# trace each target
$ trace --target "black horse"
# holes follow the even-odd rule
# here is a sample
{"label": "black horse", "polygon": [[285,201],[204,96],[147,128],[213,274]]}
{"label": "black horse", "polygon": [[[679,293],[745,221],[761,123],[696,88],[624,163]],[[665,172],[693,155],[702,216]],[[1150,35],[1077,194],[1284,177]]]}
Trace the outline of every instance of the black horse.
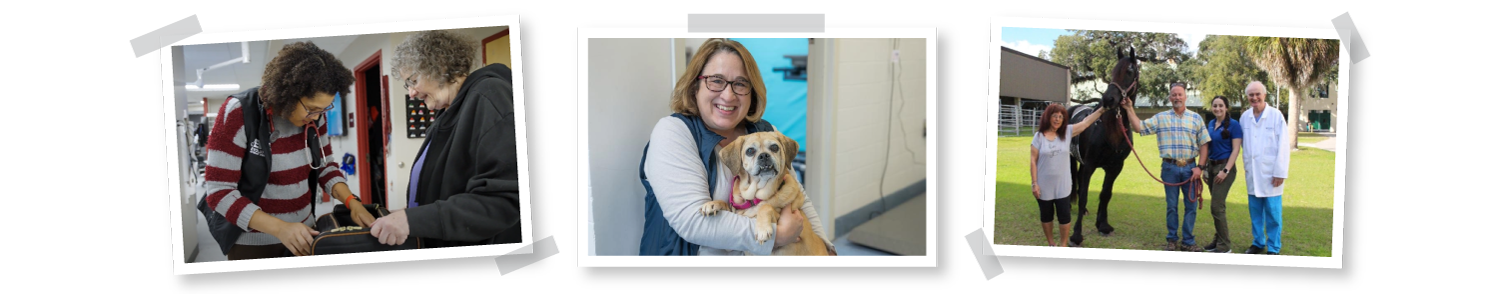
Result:
{"label": "black horse", "polygon": [[1110,235],[1115,229],[1108,224],[1108,206],[1112,196],[1113,184],[1121,172],[1125,161],[1131,153],[1132,137],[1130,130],[1124,127],[1121,115],[1120,100],[1128,96],[1134,102],[1137,92],[1136,83],[1139,77],[1139,65],[1133,50],[1126,51],[1117,49],[1118,61],[1109,74],[1111,82],[1096,108],[1085,105],[1077,105],[1067,108],[1070,118],[1069,123],[1078,123],[1095,111],[1107,111],[1093,124],[1072,141],[1071,171],[1073,188],[1071,195],[1077,200],[1078,210],[1075,228],[1070,238],[1070,246],[1080,246],[1083,242],[1082,233],[1083,229],[1082,222],[1087,210],[1089,184],[1095,170],[1101,168],[1106,172],[1102,189],[1099,194],[1098,213],[1095,224],[1099,233],[1106,236]]}

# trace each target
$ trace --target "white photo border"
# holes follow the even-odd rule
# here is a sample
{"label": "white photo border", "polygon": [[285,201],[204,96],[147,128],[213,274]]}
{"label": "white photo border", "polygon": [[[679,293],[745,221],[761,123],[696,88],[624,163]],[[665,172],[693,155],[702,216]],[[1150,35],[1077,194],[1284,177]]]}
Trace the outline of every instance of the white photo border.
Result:
{"label": "white photo border", "polygon": [[[1332,253],[1330,257],[1284,256],[1233,254],[1197,254],[1182,252],[1143,250],[1085,248],[1059,248],[1055,247],[991,244],[995,255],[1008,256],[1189,263],[1323,268],[1343,268],[1343,212],[1345,196],[1345,169],[1347,161],[1349,74],[1351,64],[1347,47],[1340,40],[1337,108],[1340,114],[1337,119],[1341,134],[1336,137],[1339,153],[1335,158],[1336,170],[1334,178],[1334,206],[1332,236]],[[991,20],[989,71],[989,87],[985,98],[988,104],[986,115],[988,126],[997,126],[998,117],[999,89],[1001,42],[1001,28],[1008,27],[1073,29],[1154,32],[1189,32],[1221,35],[1266,36],[1306,38],[1340,39],[1338,31],[1330,26],[1324,29],[1160,23],[1103,21],[1095,20],[1010,18],[996,17]],[[993,182],[997,173],[997,132],[992,127],[986,129],[986,170],[982,228],[993,243],[995,235],[996,191]]]}
{"label": "white photo border", "polygon": [[[826,28],[822,33],[742,33],[738,32],[690,33],[683,28],[580,28],[578,40],[578,114],[579,120],[578,147],[579,194],[578,217],[578,265],[582,267],[937,267],[937,224],[936,211],[938,194],[936,143],[940,132],[932,131],[941,128],[936,120],[937,102],[937,28],[886,28],[870,29],[848,28]],[[928,133],[926,140],[926,176],[926,253],[922,256],[847,256],[827,257],[805,256],[702,256],[689,258],[665,256],[591,256],[588,249],[593,241],[589,233],[589,207],[591,203],[588,125],[588,41],[592,38],[923,38],[926,45],[926,117]]]}
{"label": "white photo border", "polygon": [[[408,21],[323,27],[196,34],[173,43],[163,43],[157,55],[161,61],[163,124],[166,138],[168,192],[172,237],[173,272],[178,275],[275,269],[442,259],[519,254],[529,254],[528,246],[535,241],[532,235],[535,221],[531,213],[526,131],[525,97],[520,39],[519,18],[515,15],[494,16],[420,21]],[[184,197],[174,185],[183,182],[178,176],[178,151],[175,139],[173,67],[170,47],[175,46],[269,40],[372,34],[497,26],[505,26],[509,29],[516,129],[516,146],[520,194],[519,199],[522,239],[520,243],[360,253],[247,260],[187,263],[183,233],[182,222],[182,206]],[[161,40],[173,40],[168,36],[163,36]]]}

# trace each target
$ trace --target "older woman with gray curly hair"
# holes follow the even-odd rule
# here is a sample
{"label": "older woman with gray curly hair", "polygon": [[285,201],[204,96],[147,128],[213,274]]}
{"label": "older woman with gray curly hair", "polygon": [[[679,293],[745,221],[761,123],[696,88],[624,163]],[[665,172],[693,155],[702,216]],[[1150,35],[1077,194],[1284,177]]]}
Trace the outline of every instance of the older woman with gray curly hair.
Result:
{"label": "older woman with gray curly hair", "polygon": [[521,242],[518,170],[511,70],[503,64],[493,64],[480,67],[477,60],[479,42],[457,33],[446,31],[425,31],[409,36],[395,50],[393,73],[402,81],[409,96],[423,101],[428,108],[440,111],[413,162],[410,178],[407,207],[375,221],[371,232],[384,244],[401,244],[410,236],[422,238],[424,247],[441,247],[513,243]]}

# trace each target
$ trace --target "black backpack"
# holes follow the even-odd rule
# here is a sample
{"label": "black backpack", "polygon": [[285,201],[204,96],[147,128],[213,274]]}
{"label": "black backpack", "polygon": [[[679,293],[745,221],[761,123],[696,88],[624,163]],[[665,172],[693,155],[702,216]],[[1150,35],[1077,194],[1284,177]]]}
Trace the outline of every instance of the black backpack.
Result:
{"label": "black backpack", "polygon": [[[232,95],[228,98],[238,101],[241,106],[245,132],[247,139],[246,153],[242,155],[241,174],[237,187],[243,197],[250,199],[254,203],[258,203],[263,193],[271,171],[270,128],[258,95],[258,87],[253,87],[243,92]],[[207,225],[212,236],[217,242],[222,252],[227,255],[240,235],[246,232],[207,205],[206,197],[208,193],[202,190],[197,208],[207,221]],[[324,164],[315,129],[310,131],[304,130],[308,148],[312,154],[312,169],[309,173],[309,190],[312,195],[310,204],[315,210],[317,194],[317,170]]]}

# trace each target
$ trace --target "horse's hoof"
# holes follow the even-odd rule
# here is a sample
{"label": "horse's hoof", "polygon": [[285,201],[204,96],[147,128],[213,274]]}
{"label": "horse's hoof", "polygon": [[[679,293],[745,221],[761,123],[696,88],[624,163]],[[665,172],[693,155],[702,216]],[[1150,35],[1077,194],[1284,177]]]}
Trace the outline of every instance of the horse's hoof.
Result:
{"label": "horse's hoof", "polygon": [[1082,247],[1081,244],[1070,241],[1068,243],[1068,247]]}
{"label": "horse's hoof", "polygon": [[1112,235],[1112,232],[1107,232],[1101,231],[1100,230],[1099,235],[1106,237],[1108,237]]}
{"label": "horse's hoof", "polygon": [[1102,235],[1107,236],[1112,235],[1112,234],[1114,230],[1113,228],[1108,226],[1106,226],[1099,228],[1098,232]]}

